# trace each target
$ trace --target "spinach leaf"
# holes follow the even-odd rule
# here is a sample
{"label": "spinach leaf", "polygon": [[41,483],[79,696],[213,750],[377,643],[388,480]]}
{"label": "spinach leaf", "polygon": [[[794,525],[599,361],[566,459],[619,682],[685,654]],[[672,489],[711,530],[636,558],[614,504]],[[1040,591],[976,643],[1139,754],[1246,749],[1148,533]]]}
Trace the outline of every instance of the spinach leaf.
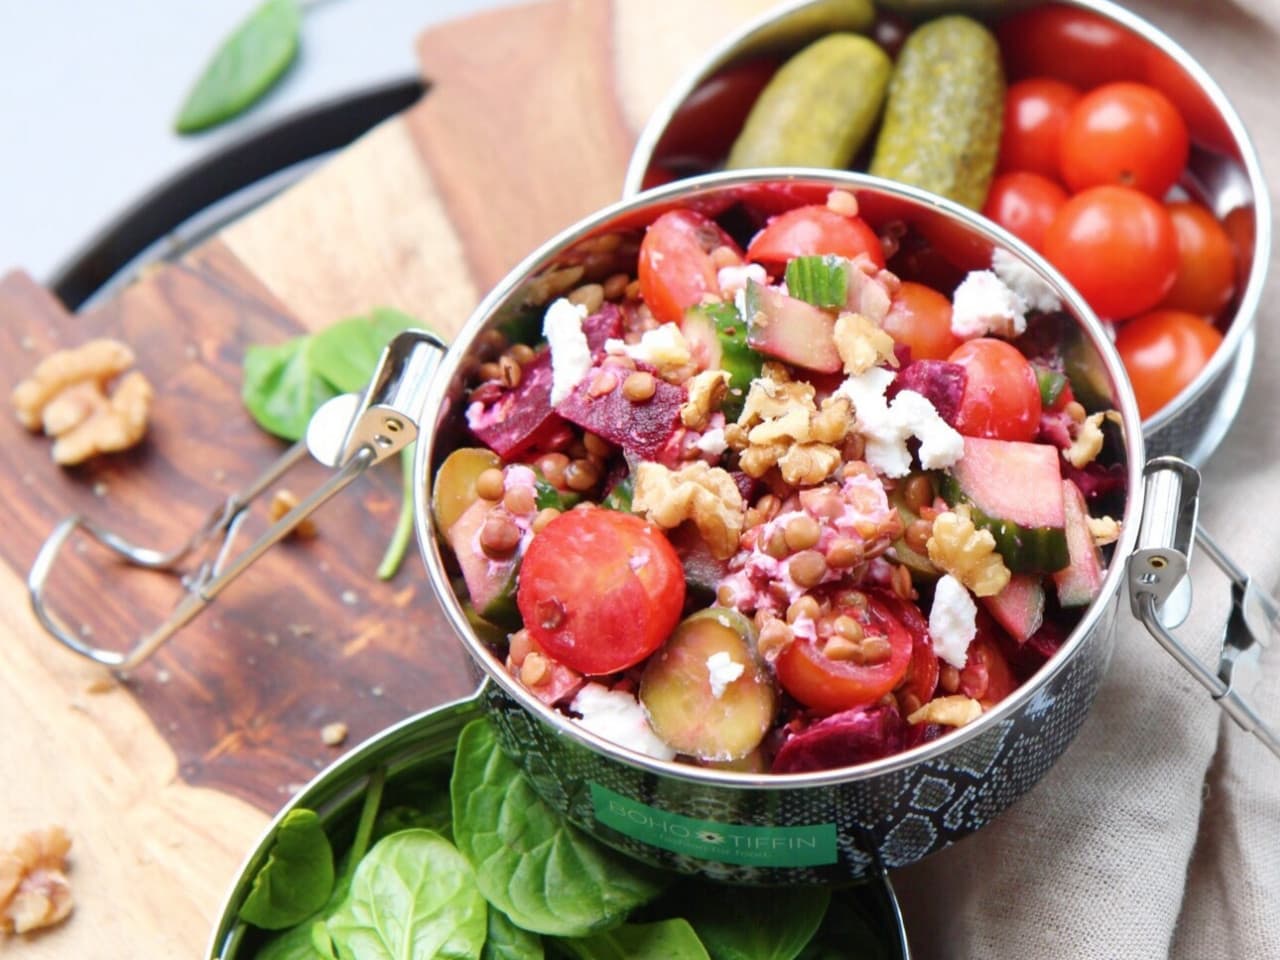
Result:
{"label": "spinach leaf", "polygon": [[897,922],[888,912],[889,907],[878,903],[879,893],[874,888],[864,885],[855,885],[833,892],[831,904],[815,936],[799,955],[797,960],[844,960],[854,954],[861,960],[891,960],[899,955],[895,942]]}
{"label": "spinach leaf", "polygon": [[348,897],[328,921],[328,929],[339,956],[373,960],[395,960],[407,957],[439,957],[451,960],[477,960],[486,937],[486,902],[477,888],[471,866],[448,841],[431,831],[415,829],[389,835],[374,846],[356,867]]}
{"label": "spinach leaf", "polygon": [[625,924],[617,928],[588,938],[558,941],[558,945],[577,960],[709,960],[709,954],[688,922],[680,917],[646,924]]}
{"label": "spinach leaf", "polygon": [[266,93],[284,73],[297,55],[302,12],[296,0],[265,0],[220,46],[188,95],[175,122],[177,133],[188,134],[203,130],[236,116]]}
{"label": "spinach leaf", "polygon": [[367,387],[383,350],[397,334],[414,326],[416,322],[414,318],[397,310],[381,307],[373,310],[369,316],[355,316],[340,321],[313,335],[313,342],[310,357],[314,371],[341,393],[360,393]]}
{"label": "spinach leaf", "polygon": [[633,908],[652,899],[662,890],[666,877],[589,839],[547,806],[497,744],[492,726],[483,718],[466,725],[459,738],[451,786],[454,842],[475,868],[477,884],[488,901],[525,929],[557,936],[586,936],[620,923]]}
{"label": "spinach leaf", "polygon": [[339,393],[330,383],[317,374],[311,362],[312,337],[300,337],[278,345],[252,345],[246,350],[241,398],[254,419],[265,431],[294,442],[304,436],[312,414],[324,403]]}
{"label": "spinach leaf", "polygon": [[268,860],[254,878],[252,887],[239,911],[240,918],[262,929],[279,930],[299,923],[324,906],[333,889],[335,879],[332,849],[319,818],[312,810],[299,808],[289,812],[279,824]]}
{"label": "spinach leaf", "polygon": [[517,926],[504,914],[491,906],[488,911],[488,933],[481,960],[544,960],[545,955],[541,938],[538,934],[523,929]]}
{"label": "spinach leaf", "polygon": [[746,887],[734,890],[731,897],[725,895],[725,888],[704,881],[682,884],[669,899],[679,905],[679,914],[688,918],[714,960],[794,960],[811,940],[823,921],[831,897],[829,889],[821,887],[761,888]]}
{"label": "spinach leaf", "polygon": [[[317,926],[324,928],[322,920],[297,925],[277,936],[254,954],[254,960],[328,960],[333,956],[331,948],[326,953],[313,938],[313,928]],[[328,942],[327,932],[322,932],[323,942]]]}

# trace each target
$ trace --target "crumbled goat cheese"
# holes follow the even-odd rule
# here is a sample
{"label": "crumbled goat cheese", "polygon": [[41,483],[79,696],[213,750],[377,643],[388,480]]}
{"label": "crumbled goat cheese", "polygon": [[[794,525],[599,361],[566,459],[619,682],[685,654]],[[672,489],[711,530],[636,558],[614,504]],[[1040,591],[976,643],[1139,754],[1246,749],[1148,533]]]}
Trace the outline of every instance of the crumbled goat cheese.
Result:
{"label": "crumbled goat cheese", "polygon": [[738,679],[744,672],[745,668],[743,664],[733,660],[731,654],[725,651],[719,651],[708,657],[706,663],[711,691],[715,699],[721,699],[728,685]]}
{"label": "crumbled goat cheese", "polygon": [[919,456],[924,469],[939,469],[953,465],[963,454],[963,437],[944,421],[927,398],[915,391],[903,390],[889,404],[883,396],[896,375],[891,371],[876,366],[858,376],[847,378],[836,392],[852,401],[858,431],[865,439],[865,460],[880,474],[890,477],[903,477],[911,471],[911,454],[906,442],[913,436],[921,441]]}
{"label": "crumbled goat cheese", "polygon": [[697,447],[701,452],[717,456],[723,454],[727,448],[727,442],[723,428],[710,428],[702,434],[697,441]]}
{"label": "crumbled goat cheese", "polygon": [[970,272],[954,292],[951,328],[953,334],[965,340],[992,334],[1009,339],[1021,335],[1026,329],[1026,302],[989,270]]}
{"label": "crumbled goat cheese", "polygon": [[645,332],[638,343],[626,346],[626,352],[632,359],[647,363],[661,371],[671,370],[689,364],[692,359],[690,349],[677,324],[665,322],[656,328]]}
{"label": "crumbled goat cheese", "polygon": [[727,266],[720,269],[717,274],[717,281],[722,295],[728,296],[744,289],[749,279],[761,284],[767,284],[768,278],[763,266],[753,263],[741,266]]}
{"label": "crumbled goat cheese", "polygon": [[589,315],[585,305],[575,305],[565,298],[560,298],[551,304],[544,317],[543,334],[550,347],[553,379],[550,402],[553,407],[566,399],[577,385],[589,372],[592,362],[591,352],[581,322]]}
{"label": "crumbled goat cheese", "polygon": [[612,743],[661,760],[673,760],[677,752],[655,735],[649,724],[644,710],[635,697],[624,691],[610,689],[598,683],[588,683],[577,693],[570,706],[571,710],[580,715],[579,723],[589,731]]}
{"label": "crumbled goat cheese", "polygon": [[968,590],[956,579],[949,574],[941,577],[936,584],[934,601],[929,615],[929,632],[935,654],[957,669],[962,669],[967,661],[967,651],[976,634],[976,605]]}
{"label": "crumbled goat cheese", "polygon": [[1060,299],[1046,281],[1021,259],[1003,248],[996,248],[992,257],[992,269],[998,278],[1024,302],[1026,309],[1044,312],[1058,311],[1062,305]]}

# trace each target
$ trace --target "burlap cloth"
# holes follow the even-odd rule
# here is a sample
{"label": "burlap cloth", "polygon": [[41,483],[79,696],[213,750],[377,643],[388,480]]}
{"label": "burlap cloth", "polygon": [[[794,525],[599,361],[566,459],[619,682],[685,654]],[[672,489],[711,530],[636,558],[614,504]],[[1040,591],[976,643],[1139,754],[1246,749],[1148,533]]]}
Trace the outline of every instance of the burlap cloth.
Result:
{"label": "burlap cloth", "polygon": [[[1127,614],[1127,603],[1120,617],[1114,658],[1095,705],[1078,739],[1043,781],[990,826],[945,851],[894,875],[914,953],[920,958],[1195,958],[1280,958],[1280,762],[1222,715],[1210,698]],[[1272,253],[1269,281],[1257,320],[1259,352],[1246,401],[1227,438],[1205,467],[1200,521],[1263,588],[1275,589],[1280,576],[1280,256]],[[1280,193],[1280,0],[1137,0],[1126,5],[1165,30],[1201,61],[1230,97],[1259,148],[1273,198]],[[1225,581],[1205,556],[1192,566],[1197,598],[1192,616],[1179,631],[1209,663],[1215,662],[1228,601]],[[1271,722],[1280,722],[1280,644],[1262,659],[1267,676],[1255,694]]]}

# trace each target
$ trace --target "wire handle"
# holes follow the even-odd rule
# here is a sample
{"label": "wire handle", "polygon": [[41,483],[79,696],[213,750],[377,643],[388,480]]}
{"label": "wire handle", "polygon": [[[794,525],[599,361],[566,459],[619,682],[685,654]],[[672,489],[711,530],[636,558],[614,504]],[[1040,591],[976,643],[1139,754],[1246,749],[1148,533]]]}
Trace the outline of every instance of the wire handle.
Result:
{"label": "wire handle", "polygon": [[[344,395],[331,399],[311,418],[305,439],[294,444],[245,488],[229,496],[182,546],[167,552],[141,547],[77,514],[58,523],[41,547],[27,577],[29,595],[36,618],[52,637],[78,654],[120,671],[136,667],[196,616],[235,579],[318,508],[337,495],[372,466],[394,455],[416,439],[427,386],[447,347],[433,334],[412,329],[396,336],[384,350],[372,380],[362,396]],[[49,607],[46,588],[64,545],[79,529],[130,565],[179,576],[185,592],[166,619],[122,651],[90,645]],[[232,545],[252,503],[298,465],[308,453],[335,472],[241,552],[233,554]]]}
{"label": "wire handle", "polygon": [[[1128,579],[1132,612],[1169,654],[1206,689],[1240,728],[1254,735],[1280,759],[1280,730],[1265,722],[1246,694],[1261,676],[1261,652],[1269,646],[1280,619],[1280,603],[1257,586],[1196,521],[1200,474],[1188,464],[1171,456],[1152,459],[1143,470],[1146,494],[1138,547],[1128,560]],[[1165,605],[1187,573],[1192,550],[1197,543],[1231,582],[1232,609],[1227,621],[1216,672],[1208,667],[1177,638],[1163,616]]]}

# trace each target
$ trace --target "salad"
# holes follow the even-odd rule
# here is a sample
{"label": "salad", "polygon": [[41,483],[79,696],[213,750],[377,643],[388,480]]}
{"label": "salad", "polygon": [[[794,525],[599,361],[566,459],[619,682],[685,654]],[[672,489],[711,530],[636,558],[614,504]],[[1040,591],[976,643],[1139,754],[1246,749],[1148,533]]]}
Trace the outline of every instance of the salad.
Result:
{"label": "salad", "polygon": [[630,261],[634,269],[595,277],[575,267],[571,284],[534,309],[523,339],[486,331],[465,402],[470,439],[442,462],[433,487],[434,519],[456,562],[457,587],[513,677],[535,698],[609,741],[652,757],[740,771],[788,773],[847,766],[891,755],[971,723],[1006,697],[1058,648],[1099,593],[1124,494],[1120,423],[1092,352],[1047,285],[1008,252],[997,249],[984,269],[959,269],[956,238],[878,216],[879,233],[861,217],[856,196],[840,189],[805,198],[787,185],[767,185],[728,209],[670,208],[647,225],[637,245],[613,238],[610,270]]}

